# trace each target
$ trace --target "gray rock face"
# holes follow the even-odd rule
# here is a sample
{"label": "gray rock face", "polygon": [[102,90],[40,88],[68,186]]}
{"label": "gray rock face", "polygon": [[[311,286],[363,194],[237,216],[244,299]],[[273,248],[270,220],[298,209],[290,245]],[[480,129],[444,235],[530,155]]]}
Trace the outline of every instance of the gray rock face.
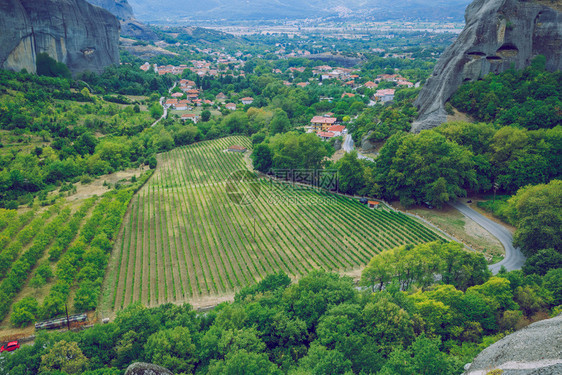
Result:
{"label": "gray rock face", "polygon": [[158,37],[155,32],[151,30],[148,26],[140,22],[135,18],[132,7],[129,4],[127,0],[85,0],[92,4],[107,10],[117,17],[120,21],[121,25],[121,35],[128,37],[132,37],[143,40],[154,41],[158,40]]}
{"label": "gray rock face", "polygon": [[336,139],[333,146],[335,150],[336,151],[340,150],[342,147],[342,141],[338,139]]}
{"label": "gray rock face", "polygon": [[140,362],[136,362],[128,366],[126,370],[124,375],[173,375],[173,373],[165,368],[152,364]]}
{"label": "gray rock face", "polygon": [[365,151],[369,151],[374,149],[375,147],[375,146],[369,139],[369,137],[372,133],[372,131],[370,131],[366,134],[364,135],[361,141],[361,148]]}
{"label": "gray rock face", "polygon": [[25,9],[19,0],[4,0],[0,2],[0,67],[5,69],[18,70],[25,69],[31,72],[35,72],[36,68],[35,52],[35,44],[32,32],[32,25]]}
{"label": "gray rock face", "polygon": [[419,111],[419,116],[410,129],[415,132],[437,126],[446,120],[445,104],[463,82],[480,79],[490,72],[499,73],[508,69],[513,65],[517,70],[526,67],[537,54],[545,55],[547,60],[546,66],[549,71],[562,69],[562,8],[559,0],[476,0],[467,7],[465,14],[466,26],[455,42],[443,54],[436,65],[433,74],[426,83],[415,103]]}
{"label": "gray rock face", "polygon": [[541,321],[532,324],[521,330],[507,336],[482,351],[469,366],[464,375],[484,375],[492,369],[501,369],[503,375],[548,375],[561,374],[562,364],[562,314],[554,318]]}
{"label": "gray rock face", "polygon": [[125,21],[121,21],[122,35],[128,37],[133,37],[141,40],[150,41],[155,41],[159,39],[156,33],[153,31],[146,25],[133,18]]}
{"label": "gray rock face", "polygon": [[103,8],[107,10],[114,15],[120,20],[126,20],[134,18],[133,13],[133,9],[129,4],[127,0],[86,0],[90,3],[99,7]]}
{"label": "gray rock face", "polygon": [[0,6],[0,67],[7,69],[17,70],[26,69],[30,72],[36,72],[36,54],[41,53],[46,53],[56,60],[65,63],[73,73],[85,71],[101,72],[106,66],[119,63],[118,41],[119,37],[119,22],[115,17],[105,10],[91,5],[83,0],[44,0],[39,2],[34,0],[2,0]]}

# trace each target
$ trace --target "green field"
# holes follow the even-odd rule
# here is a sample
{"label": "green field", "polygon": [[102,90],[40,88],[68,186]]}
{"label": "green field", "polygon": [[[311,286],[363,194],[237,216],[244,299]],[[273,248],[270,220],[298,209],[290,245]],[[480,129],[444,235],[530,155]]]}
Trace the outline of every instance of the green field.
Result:
{"label": "green field", "polygon": [[270,273],[282,270],[293,278],[306,274],[314,268],[342,272],[360,269],[378,252],[401,244],[427,242],[439,238],[435,233],[403,214],[390,211],[369,209],[354,200],[310,188],[294,187],[271,182],[265,178],[259,179],[260,195],[251,205],[237,205],[226,192],[230,173],[239,170],[247,170],[247,161],[243,154],[224,151],[231,145],[250,146],[249,139],[244,137],[231,137],[195,144],[160,155],[157,169],[154,175],[132,200],[119,237],[114,247],[109,276],[106,281],[106,306],[118,310],[137,300],[148,306],[171,302],[192,301],[209,296],[226,295],[258,280]]}

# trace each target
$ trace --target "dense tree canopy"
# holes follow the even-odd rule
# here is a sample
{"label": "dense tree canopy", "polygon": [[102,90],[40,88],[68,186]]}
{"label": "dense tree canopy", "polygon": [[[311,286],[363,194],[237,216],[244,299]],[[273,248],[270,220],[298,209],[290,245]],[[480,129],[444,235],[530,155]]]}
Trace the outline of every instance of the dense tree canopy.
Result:
{"label": "dense tree canopy", "polygon": [[527,255],[531,255],[542,249],[551,248],[558,252],[562,252],[562,180],[554,180],[547,184],[542,184],[521,188],[509,201],[510,210],[509,214],[517,228],[514,238],[515,245],[520,246]]}

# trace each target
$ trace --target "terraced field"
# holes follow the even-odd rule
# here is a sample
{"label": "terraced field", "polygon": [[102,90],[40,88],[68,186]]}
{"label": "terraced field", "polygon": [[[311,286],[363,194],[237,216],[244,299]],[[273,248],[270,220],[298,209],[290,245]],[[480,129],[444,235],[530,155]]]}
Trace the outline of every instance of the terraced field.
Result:
{"label": "terraced field", "polygon": [[[250,139],[243,137],[230,137],[224,139],[202,142],[161,154],[155,174],[133,198],[113,251],[111,268],[106,279],[107,303],[112,310],[118,310],[137,300],[146,305],[155,305],[167,302],[196,301],[209,296],[227,295],[272,273],[280,270],[295,278],[317,268],[339,272],[355,270],[367,264],[371,257],[382,250],[403,244],[427,242],[440,238],[437,234],[405,215],[391,211],[369,209],[354,200],[311,188],[274,182],[264,178],[238,184],[230,176],[237,171],[249,171],[244,154],[225,151],[231,145],[250,147]],[[238,204],[246,195],[258,198],[249,204]]]}

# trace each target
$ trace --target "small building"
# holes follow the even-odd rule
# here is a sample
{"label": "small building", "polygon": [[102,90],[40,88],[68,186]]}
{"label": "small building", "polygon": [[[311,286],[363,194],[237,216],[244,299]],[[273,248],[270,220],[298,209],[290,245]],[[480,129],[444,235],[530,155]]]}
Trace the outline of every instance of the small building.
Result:
{"label": "small building", "polygon": [[241,99],[242,104],[247,105],[249,105],[253,103],[254,99],[251,97],[245,97]]}
{"label": "small building", "polygon": [[378,90],[374,95],[374,99],[383,103],[394,101],[395,89],[381,89],[383,90]]}
{"label": "small building", "polygon": [[330,126],[334,125],[337,120],[336,118],[327,116],[315,116],[310,120],[313,131],[326,131]]}
{"label": "small building", "polygon": [[324,140],[327,140],[333,138],[335,135],[335,133],[326,131],[319,131],[317,134],[318,136]]}
{"label": "small building", "polygon": [[217,94],[216,99],[219,100],[226,100],[227,98],[227,97],[224,93],[220,92],[222,93]]}
{"label": "small building", "polygon": [[397,85],[401,86],[405,86],[409,88],[415,87],[413,86],[415,85],[411,82],[403,80],[399,80],[397,83]]}
{"label": "small building", "polygon": [[174,98],[179,98],[183,96],[185,94],[178,92],[174,93],[171,96]]}
{"label": "small building", "polygon": [[351,93],[343,93],[341,97],[342,98],[348,97],[351,98],[355,97],[355,94]]}
{"label": "small building", "polygon": [[234,110],[232,111],[236,110],[236,104],[232,103],[227,103],[225,106],[225,108],[229,110]]}
{"label": "small building", "polygon": [[176,99],[167,99],[164,105],[167,108],[174,107],[178,104],[178,100]]}
{"label": "small building", "polygon": [[371,89],[377,88],[378,86],[375,82],[369,81],[364,84],[364,87]]}
{"label": "small building", "polygon": [[327,132],[330,132],[334,134],[334,136],[341,136],[346,131],[346,127],[342,125],[333,125],[327,129]]}
{"label": "small building", "polygon": [[369,200],[368,203],[368,207],[371,208],[375,208],[377,209],[381,207],[380,204],[380,202],[376,201]]}
{"label": "small building", "polygon": [[175,111],[176,110],[187,110],[188,108],[188,104],[186,103],[180,103],[185,101],[183,101],[183,100],[179,102],[174,106]]}
{"label": "small building", "polygon": [[228,147],[227,151],[232,152],[238,152],[242,153],[247,151],[247,148],[246,148],[242,146],[237,145],[233,145]]}
{"label": "small building", "polygon": [[184,114],[181,116],[181,120],[186,121],[186,120],[190,120],[197,124],[199,120],[199,116],[195,114]]}

